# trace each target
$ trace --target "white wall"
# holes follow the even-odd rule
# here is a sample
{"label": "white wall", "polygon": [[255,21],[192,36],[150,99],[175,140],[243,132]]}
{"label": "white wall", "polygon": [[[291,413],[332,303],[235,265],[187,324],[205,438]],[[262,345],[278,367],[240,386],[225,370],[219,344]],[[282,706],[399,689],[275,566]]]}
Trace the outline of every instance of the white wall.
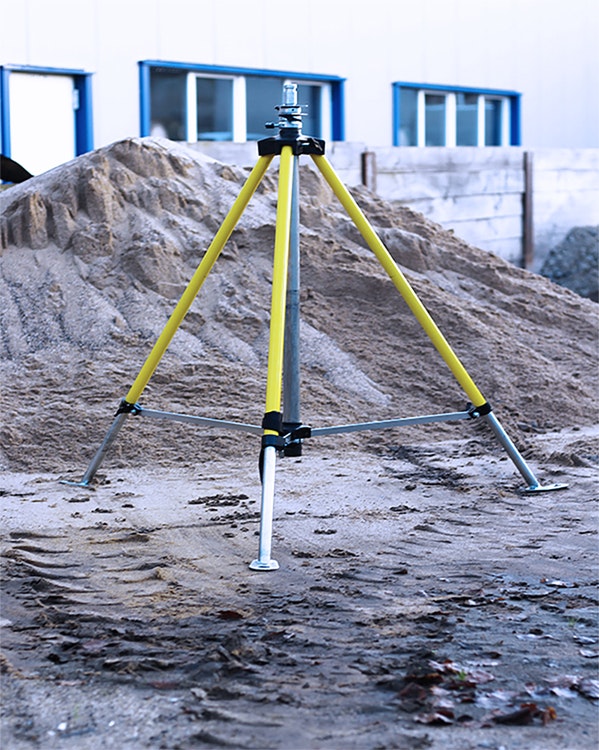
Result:
{"label": "white wall", "polygon": [[523,147],[599,147],[599,2],[595,0],[321,0],[307,0],[289,4],[289,11],[273,0],[13,0],[0,0],[0,23],[3,29],[0,63],[75,68],[94,73],[95,146],[139,133],[138,59],[157,59],[330,74],[346,77],[346,139],[385,146],[392,145],[391,82],[397,80],[513,90],[522,92]]}

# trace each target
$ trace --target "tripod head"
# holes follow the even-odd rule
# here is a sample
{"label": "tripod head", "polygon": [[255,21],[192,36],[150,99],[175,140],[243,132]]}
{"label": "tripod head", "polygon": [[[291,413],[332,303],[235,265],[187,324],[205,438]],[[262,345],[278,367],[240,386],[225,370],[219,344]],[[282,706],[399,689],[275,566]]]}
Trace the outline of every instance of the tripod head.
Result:
{"label": "tripod head", "polygon": [[267,122],[264,127],[271,129],[278,128],[279,132],[277,136],[263,139],[258,141],[258,150],[260,155],[279,154],[284,145],[292,146],[295,155],[304,154],[324,155],[325,142],[319,139],[302,135],[302,117],[306,115],[302,110],[302,106],[298,104],[297,83],[285,83],[283,87],[283,94],[282,103],[274,108],[280,113],[278,122]]}

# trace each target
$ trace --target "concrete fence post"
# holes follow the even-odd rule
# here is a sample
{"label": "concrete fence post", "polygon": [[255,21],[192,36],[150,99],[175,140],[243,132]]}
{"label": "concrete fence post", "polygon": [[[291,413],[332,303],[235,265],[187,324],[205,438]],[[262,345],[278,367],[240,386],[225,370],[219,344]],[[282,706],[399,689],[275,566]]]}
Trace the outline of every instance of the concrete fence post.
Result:
{"label": "concrete fence post", "polygon": [[373,192],[376,192],[377,188],[377,176],[376,153],[369,151],[361,152],[361,180],[363,185]]}
{"label": "concrete fence post", "polygon": [[524,188],[522,206],[522,267],[526,269],[532,269],[534,258],[534,234],[533,195],[534,184],[533,183],[533,164],[534,166],[533,152],[529,151],[523,151]]}

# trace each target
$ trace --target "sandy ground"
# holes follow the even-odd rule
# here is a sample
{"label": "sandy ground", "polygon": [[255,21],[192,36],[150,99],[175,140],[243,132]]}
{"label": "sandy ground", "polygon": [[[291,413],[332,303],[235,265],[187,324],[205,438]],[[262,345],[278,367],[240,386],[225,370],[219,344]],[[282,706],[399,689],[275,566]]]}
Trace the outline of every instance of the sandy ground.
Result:
{"label": "sandy ground", "polygon": [[502,450],[469,423],[460,428],[463,436],[440,442],[389,443],[377,452],[345,450],[343,445],[307,443],[301,458],[282,458],[277,465],[273,553],[281,569],[266,573],[252,572],[247,565],[257,555],[260,491],[255,456],[228,456],[171,469],[142,467],[103,470],[93,490],[63,485],[59,474],[7,473],[2,477],[2,554],[4,562],[2,748],[178,748],[209,747],[306,749],[445,748],[522,748],[588,750],[597,746],[598,659],[596,470],[584,456],[596,446],[597,433],[590,427],[535,436],[539,460],[530,464],[547,483],[566,482],[569,488],[553,493],[522,493],[522,482]]}
{"label": "sandy ground", "polygon": [[[90,489],[65,485],[60,479],[80,479],[112,417],[248,175],[245,171],[208,160],[182,146],[155,139],[129,139],[81,157],[0,194],[0,559],[2,570],[0,730],[2,749],[271,748],[275,750],[376,750],[399,749],[596,750],[599,735],[597,514],[599,447],[597,400],[599,305],[471,246],[406,207],[386,203],[363,189],[353,191],[384,243],[541,480],[569,484],[557,493],[524,494],[521,479],[481,420],[308,440],[302,458],[281,458],[276,473],[273,555],[281,565],[277,572],[254,573],[247,564],[257,556],[260,500],[257,440],[131,417]],[[465,410],[465,396],[345,214],[314,170],[300,168],[302,419],[314,426]],[[277,183],[275,170],[263,181],[143,395],[143,407],[259,424],[263,414]]]}

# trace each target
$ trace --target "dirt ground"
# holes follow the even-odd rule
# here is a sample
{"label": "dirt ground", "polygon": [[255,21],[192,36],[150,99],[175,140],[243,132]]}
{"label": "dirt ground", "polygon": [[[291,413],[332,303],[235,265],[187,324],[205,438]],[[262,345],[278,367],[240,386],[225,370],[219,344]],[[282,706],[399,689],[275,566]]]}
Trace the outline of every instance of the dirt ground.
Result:
{"label": "dirt ground", "polygon": [[[247,565],[257,556],[260,507],[259,438],[130,416],[91,488],[61,483],[80,479],[130,385],[246,174],[156,139],[132,139],[90,154],[0,194],[0,411],[0,555],[2,567],[0,738],[3,749],[263,748],[294,750],[472,749],[593,750],[598,746],[599,660],[597,534],[599,431],[597,416],[598,305],[476,249],[411,211],[356,190],[356,197],[527,461],[544,484],[566,483],[567,489],[531,494],[482,419],[309,439],[301,457],[282,457],[277,461],[273,550],[279,571],[254,573]],[[462,410],[466,399],[314,171],[302,171],[302,406],[305,423],[316,426]],[[276,178],[267,177],[144,393],[144,406],[260,424],[263,407]]]}
{"label": "dirt ground", "polygon": [[[586,464],[583,448],[596,433],[591,428],[544,435],[536,440],[542,475],[549,482],[568,482],[568,490],[524,495],[511,463],[467,425],[465,437],[436,443],[391,444],[378,455],[310,444],[301,458],[282,458],[277,467],[273,554],[281,566],[277,572],[252,572],[247,565],[257,554],[260,492],[255,460],[230,456],[200,464],[160,470],[144,467],[108,471],[94,490],[61,485],[57,474],[11,473],[2,479],[2,553],[4,562],[2,747],[9,748],[174,748],[215,747],[341,750],[347,748],[523,748],[587,750],[597,747],[597,655],[597,563],[596,470]],[[577,466],[549,460],[550,455],[579,456]]]}

